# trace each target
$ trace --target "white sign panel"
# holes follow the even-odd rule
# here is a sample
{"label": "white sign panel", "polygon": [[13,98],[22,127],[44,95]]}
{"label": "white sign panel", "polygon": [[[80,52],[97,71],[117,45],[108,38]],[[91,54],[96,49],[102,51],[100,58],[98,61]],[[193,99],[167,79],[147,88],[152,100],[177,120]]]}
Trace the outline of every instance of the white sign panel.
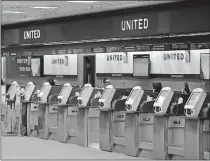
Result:
{"label": "white sign panel", "polygon": [[151,60],[152,64],[151,65],[151,69],[153,74],[200,74],[200,53],[195,51],[187,51],[181,50],[183,51],[164,51],[151,53]]}
{"label": "white sign panel", "polygon": [[69,54],[71,55],[66,54],[64,55],[44,55],[44,75],[77,75],[77,54]]}
{"label": "white sign panel", "polygon": [[117,73],[122,74],[132,74],[133,72],[133,57],[131,53],[129,56],[129,54],[121,52],[117,52],[115,53],[100,53],[96,54],[96,73],[107,74],[113,74]]}
{"label": "white sign panel", "polygon": [[204,79],[208,79],[206,80],[210,79],[210,53],[206,54],[208,53],[204,54],[202,52],[201,57],[201,78]]}
{"label": "white sign panel", "polygon": [[204,50],[193,50],[189,51],[183,50],[180,50],[176,51],[160,51],[140,52],[133,52],[132,55],[141,54],[150,54],[151,68],[150,74],[168,74],[172,75],[189,74],[200,74],[200,54],[206,51]]}

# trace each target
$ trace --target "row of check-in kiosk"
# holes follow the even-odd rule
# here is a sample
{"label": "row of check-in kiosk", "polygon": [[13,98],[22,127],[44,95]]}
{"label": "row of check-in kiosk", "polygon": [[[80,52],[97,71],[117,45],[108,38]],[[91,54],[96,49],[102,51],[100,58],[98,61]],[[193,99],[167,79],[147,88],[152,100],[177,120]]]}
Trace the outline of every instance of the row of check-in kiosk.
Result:
{"label": "row of check-in kiosk", "polygon": [[[83,88],[77,87],[72,87],[70,83],[66,83],[62,86],[52,86],[47,82],[40,87],[36,86],[30,81],[24,88],[24,92],[20,95],[21,109],[26,109],[27,121],[26,127],[28,136],[38,137],[42,139],[46,139],[55,140],[64,143],[76,144],[82,146],[97,147],[105,151],[122,153],[131,156],[149,159],[177,160],[182,159],[210,160],[210,95],[200,88],[196,88],[192,92],[174,91],[169,87],[164,87],[159,90],[147,91],[143,90],[140,86],[136,86],[131,90],[117,89],[112,85],[105,86],[105,89],[93,88],[90,84],[86,84]],[[13,82],[6,94],[7,104],[11,104],[12,109],[16,109],[18,95],[16,94],[19,86],[18,82]]]}

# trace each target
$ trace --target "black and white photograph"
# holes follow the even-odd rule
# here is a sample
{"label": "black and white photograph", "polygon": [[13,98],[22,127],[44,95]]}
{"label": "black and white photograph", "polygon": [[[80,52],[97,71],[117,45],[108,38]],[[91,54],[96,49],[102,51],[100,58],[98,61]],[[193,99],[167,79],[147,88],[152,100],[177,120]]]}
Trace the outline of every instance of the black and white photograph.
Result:
{"label": "black and white photograph", "polygon": [[0,160],[149,160],[210,160],[210,0],[151,0],[129,1],[61,1],[0,0],[0,15],[1,23],[0,34],[1,82],[0,113],[1,117],[0,130]]}

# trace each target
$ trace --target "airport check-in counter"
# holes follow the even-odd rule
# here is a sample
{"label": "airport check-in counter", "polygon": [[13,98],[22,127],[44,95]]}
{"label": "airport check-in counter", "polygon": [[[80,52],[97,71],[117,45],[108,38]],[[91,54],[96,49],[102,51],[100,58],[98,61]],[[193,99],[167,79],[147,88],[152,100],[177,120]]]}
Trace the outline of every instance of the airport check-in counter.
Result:
{"label": "airport check-in counter", "polygon": [[108,151],[121,151],[121,142],[122,142],[120,138],[122,136],[124,136],[124,130],[123,126],[125,122],[125,111],[126,113],[125,104],[126,100],[128,95],[129,95],[127,91],[126,90],[118,89],[118,90],[113,87],[115,86],[110,85],[106,86],[106,87],[99,100],[100,111],[99,120],[99,146],[101,150]]}
{"label": "airport check-in counter", "polygon": [[52,88],[52,86],[47,82],[45,82],[41,87],[41,88],[36,90],[36,93],[32,95],[32,102],[29,107],[27,114],[28,120],[28,136],[32,136],[41,138],[45,138],[44,133],[45,129],[45,111],[48,100],[49,95]]}
{"label": "airport check-in counter", "polygon": [[[184,112],[184,107],[190,95],[191,94],[185,94],[182,92],[175,92],[169,87],[164,87],[159,94],[153,106],[154,106],[153,131],[153,149],[153,154],[151,159],[176,159],[180,159],[179,152],[181,152],[182,154],[181,148],[184,143],[182,132],[179,131],[184,129],[183,128],[183,124],[182,117],[183,119],[185,115]],[[175,144],[178,148],[172,148]]]}
{"label": "airport check-in counter", "polygon": [[50,89],[49,95],[47,99],[47,102],[44,103],[44,107],[42,103],[42,105],[41,107],[45,108],[42,112],[44,111],[44,121],[40,119],[42,123],[44,126],[43,135],[44,133],[44,139],[55,139],[56,135],[57,127],[58,109],[58,107],[57,106],[53,106],[57,104],[57,98],[60,91],[62,87],[63,86],[54,85],[56,86],[52,86],[51,91]]}
{"label": "airport check-in counter", "polygon": [[[38,114],[38,118],[36,123],[33,123],[33,125],[32,129],[36,129],[35,130],[37,133],[37,137],[44,139],[48,139],[49,135],[49,131],[48,126],[51,122],[50,123],[51,119],[50,116],[52,112],[54,116],[55,111],[57,111],[57,109],[55,109],[51,106],[52,100],[51,98],[59,92],[61,88],[60,86],[52,86],[48,83],[50,82],[45,82],[42,86],[39,92],[36,97],[34,102],[33,111],[36,111]],[[52,107],[52,111],[48,110]],[[54,122],[54,119],[53,120]]]}
{"label": "airport check-in counter", "polygon": [[78,103],[77,98],[82,89],[79,87],[72,87],[71,85],[69,86],[63,86],[62,90],[59,95],[58,98],[58,120],[57,129],[56,140],[63,143],[72,143],[76,144],[76,139],[77,121],[77,108]]}
{"label": "airport check-in counter", "polygon": [[28,122],[27,118],[28,120],[27,114],[28,112],[27,111],[32,102],[31,103],[31,99],[35,89],[35,86],[33,82],[29,82],[24,88],[24,90],[21,94],[21,103],[22,113],[21,111],[22,119],[22,134],[28,134],[27,130],[28,130],[27,124],[28,126]]}
{"label": "airport check-in counter", "polygon": [[48,101],[47,108],[45,112],[46,113],[45,118],[45,133],[47,137],[47,139],[53,140],[57,140],[57,136],[59,132],[58,127],[58,109],[60,105],[66,105],[67,102],[70,94],[72,90],[72,85],[71,87],[70,83],[65,83],[62,87],[62,88],[59,86],[53,86],[53,88],[50,94]]}
{"label": "airport check-in counter", "polygon": [[93,91],[87,106],[80,106],[78,113],[79,112],[83,112],[84,114],[88,112],[88,118],[87,122],[88,120],[87,130],[85,130],[85,126],[80,126],[79,129],[81,129],[80,131],[87,133],[87,142],[85,143],[88,147],[95,148],[99,149],[99,117],[100,113],[99,106],[99,99],[103,91],[103,89],[101,88],[96,88],[96,86],[93,90]]}
{"label": "airport check-in counter", "polygon": [[6,109],[5,109],[7,114],[6,115],[5,121],[7,122],[4,126],[4,123],[2,129],[3,134],[8,134],[6,133],[14,134],[15,130],[16,118],[14,116],[16,115],[15,112],[16,97],[18,86],[19,88],[19,85],[15,80],[10,86],[7,92],[6,93],[5,97],[6,99]]}
{"label": "airport check-in counter", "polygon": [[99,110],[98,112],[96,108],[97,106],[97,99],[94,98],[98,95],[98,94],[102,92],[102,89],[97,88],[93,88],[91,84],[85,84],[81,92],[79,97],[77,98],[78,100],[78,105],[77,124],[77,145],[82,146],[86,146],[84,147],[90,146],[95,143],[96,144],[100,143],[99,142],[98,137],[99,126],[97,124],[99,121]]}
{"label": "airport check-in counter", "polygon": [[29,101],[25,101],[27,102],[27,111],[26,109],[27,115],[27,136],[31,136],[36,137],[38,132],[38,120],[39,110],[38,106],[39,108],[38,100],[37,96],[42,86],[35,86],[34,92],[33,92]]}
{"label": "airport check-in counter", "polygon": [[[129,128],[132,128],[125,125],[134,119],[130,117],[127,118],[127,113],[132,113],[137,111],[139,104],[143,96],[144,92],[140,86],[135,86],[129,93],[125,93],[124,96],[128,96],[127,98],[117,99],[116,102],[115,107],[113,107],[114,111],[113,112],[112,133],[113,137],[113,151],[116,152],[126,154],[126,151],[129,149],[125,146],[130,146],[130,144],[135,143],[130,140],[133,139],[134,139],[134,133],[129,133]],[[134,126],[132,125],[131,125],[132,127]]]}
{"label": "airport check-in counter", "polygon": [[186,116],[184,121],[185,121],[185,125],[184,140],[182,140],[184,143],[184,149],[183,151],[184,155],[184,159],[189,160],[210,160],[210,139],[209,141],[210,135],[210,94],[205,92],[202,88],[197,88],[192,91],[192,92],[184,108],[184,112]]}
{"label": "airport check-in counter", "polygon": [[[134,92],[131,93],[126,103],[127,105],[131,105],[132,108],[133,106],[132,110],[128,110],[131,109],[131,108],[127,108],[130,106],[125,106],[127,110],[126,114],[125,131],[125,154],[129,156],[144,158],[149,158],[153,155],[152,152],[153,149],[151,145],[153,144],[153,126],[154,114],[153,105],[159,93],[160,92],[154,91],[145,91],[138,87],[138,95],[134,93],[137,93],[137,89],[133,88]],[[135,102],[133,101],[136,100]]]}

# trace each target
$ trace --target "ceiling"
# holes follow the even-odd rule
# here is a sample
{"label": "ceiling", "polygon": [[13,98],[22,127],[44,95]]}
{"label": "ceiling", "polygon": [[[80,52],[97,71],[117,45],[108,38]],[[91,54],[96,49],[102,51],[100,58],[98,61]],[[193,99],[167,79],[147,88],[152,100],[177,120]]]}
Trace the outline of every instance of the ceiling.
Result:
{"label": "ceiling", "polygon": [[[70,16],[75,15],[92,13],[113,10],[127,8],[144,6],[160,4],[173,2],[172,0],[166,1],[167,0],[157,1],[151,1],[153,0],[147,1],[142,0],[140,1],[3,1],[1,2],[2,8],[2,25],[9,24],[13,24],[17,23],[22,22],[47,19],[59,17]],[[177,1],[179,0],[175,0],[173,1]]]}

